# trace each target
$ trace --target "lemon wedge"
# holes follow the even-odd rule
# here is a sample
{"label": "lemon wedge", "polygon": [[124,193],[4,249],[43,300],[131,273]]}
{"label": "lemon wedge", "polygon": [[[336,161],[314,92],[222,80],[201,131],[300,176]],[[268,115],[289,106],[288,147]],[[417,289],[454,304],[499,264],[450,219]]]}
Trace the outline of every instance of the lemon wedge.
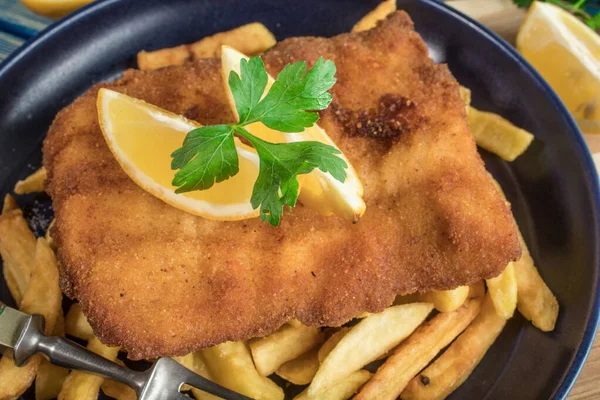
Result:
{"label": "lemon wedge", "polygon": [[60,18],[74,11],[79,8],[92,2],[94,0],[21,0],[22,3],[29,9],[39,14],[52,18]]}
{"label": "lemon wedge", "polygon": [[97,108],[99,121],[102,132],[111,151],[123,169],[132,180],[142,188],[165,202],[179,209],[208,219],[225,220],[240,220],[259,216],[259,210],[252,208],[250,201],[254,183],[258,177],[259,167],[259,159],[254,149],[235,139],[239,160],[239,170],[238,174],[203,191],[195,191],[178,194],[174,193],[175,188],[171,183],[174,173],[171,169],[171,153],[180,147],[187,133],[201,125],[142,101],[108,89],[100,89],[97,100]]}
{"label": "lemon wedge", "polygon": [[517,48],[526,59],[535,67],[554,89],[572,114],[583,131],[590,133],[600,133],[600,36],[578,19],[563,9],[549,3],[535,2],[530,8],[519,31],[516,42]]}
{"label": "lemon wedge", "polygon": [[[306,206],[326,216],[334,214],[355,222],[365,213],[366,206],[362,198],[363,192],[363,186],[356,172],[347,158],[342,152],[341,156],[348,165],[346,181],[342,182],[338,181],[329,174],[317,169],[307,174],[297,176],[300,186],[299,200]],[[245,127],[247,130],[257,137],[270,142],[279,143],[303,141],[316,141],[338,148],[323,129],[316,124],[300,133],[284,133],[270,129],[258,121]],[[248,60],[247,56],[228,46],[222,46],[221,56],[223,80],[231,109],[237,117],[237,113],[233,96],[228,84],[228,79],[232,70],[240,75],[240,66],[242,58]],[[265,90],[265,94],[275,81],[270,75]]]}

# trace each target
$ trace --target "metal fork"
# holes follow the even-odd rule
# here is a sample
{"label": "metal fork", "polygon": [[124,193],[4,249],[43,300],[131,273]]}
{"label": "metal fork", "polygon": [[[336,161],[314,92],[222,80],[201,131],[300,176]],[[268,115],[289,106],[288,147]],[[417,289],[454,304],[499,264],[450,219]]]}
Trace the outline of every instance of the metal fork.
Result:
{"label": "metal fork", "polygon": [[222,398],[232,400],[251,400],[250,398],[225,388],[191,371],[170,358],[161,358],[146,371],[135,371],[117,364],[98,355],[71,341],[61,337],[46,336],[43,334],[44,318],[39,315],[29,315],[4,305],[0,303],[0,344],[14,349],[14,360],[18,366],[23,365],[34,353],[44,353],[53,364],[67,368],[81,370],[101,375],[132,387],[137,393],[139,400],[160,400],[165,399],[184,400],[189,398],[180,392],[182,385],[187,384]]}

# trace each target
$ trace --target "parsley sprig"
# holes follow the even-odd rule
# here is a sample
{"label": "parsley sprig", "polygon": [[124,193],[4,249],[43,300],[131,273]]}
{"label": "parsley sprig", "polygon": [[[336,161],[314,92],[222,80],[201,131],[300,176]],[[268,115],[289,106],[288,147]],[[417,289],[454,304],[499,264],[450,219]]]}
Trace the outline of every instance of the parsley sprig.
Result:
{"label": "parsley sprig", "polygon": [[268,76],[260,56],[241,61],[240,75],[232,71],[229,76],[228,83],[233,95],[240,122],[201,127],[188,132],[181,148],[173,152],[171,168],[177,171],[172,183],[176,188],[176,193],[207,189],[237,174],[239,170],[238,156],[234,140],[235,135],[245,138],[255,149],[259,157],[259,174],[254,186],[251,198],[252,208],[260,208],[261,219],[275,226],[279,225],[285,204],[290,207],[295,206],[299,192],[298,175],[309,173],[316,168],[328,173],[341,182],[345,181],[347,164],[339,155],[340,151],[332,146],[314,141],[305,141],[290,143],[270,143],[251,134],[244,127],[255,122],[260,122],[272,129],[284,132],[300,132],[313,125],[320,118],[316,111],[326,109],[331,102],[332,96],[328,91],[334,85],[336,68],[334,63],[321,57],[307,73],[307,64],[302,61],[286,65],[277,77],[267,94],[263,96],[268,80]]}

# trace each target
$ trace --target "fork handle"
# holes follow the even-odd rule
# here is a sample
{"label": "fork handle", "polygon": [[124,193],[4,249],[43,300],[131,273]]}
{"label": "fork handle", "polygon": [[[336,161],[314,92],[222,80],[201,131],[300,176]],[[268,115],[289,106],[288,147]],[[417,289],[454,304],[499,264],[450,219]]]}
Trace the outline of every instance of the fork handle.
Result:
{"label": "fork handle", "polygon": [[62,337],[46,336],[42,333],[43,323],[43,317],[34,314],[30,319],[14,349],[14,359],[19,366],[35,353],[40,352],[48,356],[51,363],[65,368],[81,370],[101,375],[120,382],[132,387],[139,394],[145,382],[144,372],[130,370],[100,356],[73,342]]}

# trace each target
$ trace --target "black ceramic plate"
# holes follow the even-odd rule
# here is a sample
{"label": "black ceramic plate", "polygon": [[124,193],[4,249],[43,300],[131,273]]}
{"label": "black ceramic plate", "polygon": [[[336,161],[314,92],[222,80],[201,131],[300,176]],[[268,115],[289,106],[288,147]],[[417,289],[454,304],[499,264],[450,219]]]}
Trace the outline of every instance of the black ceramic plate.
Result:
{"label": "black ceramic plate", "polygon": [[[563,106],[548,86],[507,44],[474,22],[432,0],[398,0],[399,6],[411,15],[418,31],[427,41],[433,60],[447,63],[459,81],[472,89],[474,106],[496,112],[534,133],[537,139],[529,150],[514,163],[506,163],[487,153],[482,154],[489,169],[505,188],[517,219],[543,277],[559,299],[561,310],[556,331],[547,335],[539,331],[518,315],[510,321],[500,337],[466,383],[452,395],[452,399],[531,399],[564,398],[574,382],[593,340],[598,320],[599,201],[598,180],[593,164],[580,134]],[[379,0],[307,0],[288,2],[277,0],[170,0],[152,0],[136,1],[113,0],[95,3],[48,29],[0,66],[0,195],[10,192],[15,182],[40,166],[42,141],[55,114],[93,84],[114,78],[127,68],[135,66],[135,53],[142,49],[156,49],[195,41],[205,36],[253,21],[262,21],[280,39],[292,36],[310,35],[329,36],[344,32],[377,4]],[[44,231],[51,216],[48,198],[41,194],[18,198],[33,228],[40,234]],[[3,280],[0,297],[3,302],[12,303]]]}

